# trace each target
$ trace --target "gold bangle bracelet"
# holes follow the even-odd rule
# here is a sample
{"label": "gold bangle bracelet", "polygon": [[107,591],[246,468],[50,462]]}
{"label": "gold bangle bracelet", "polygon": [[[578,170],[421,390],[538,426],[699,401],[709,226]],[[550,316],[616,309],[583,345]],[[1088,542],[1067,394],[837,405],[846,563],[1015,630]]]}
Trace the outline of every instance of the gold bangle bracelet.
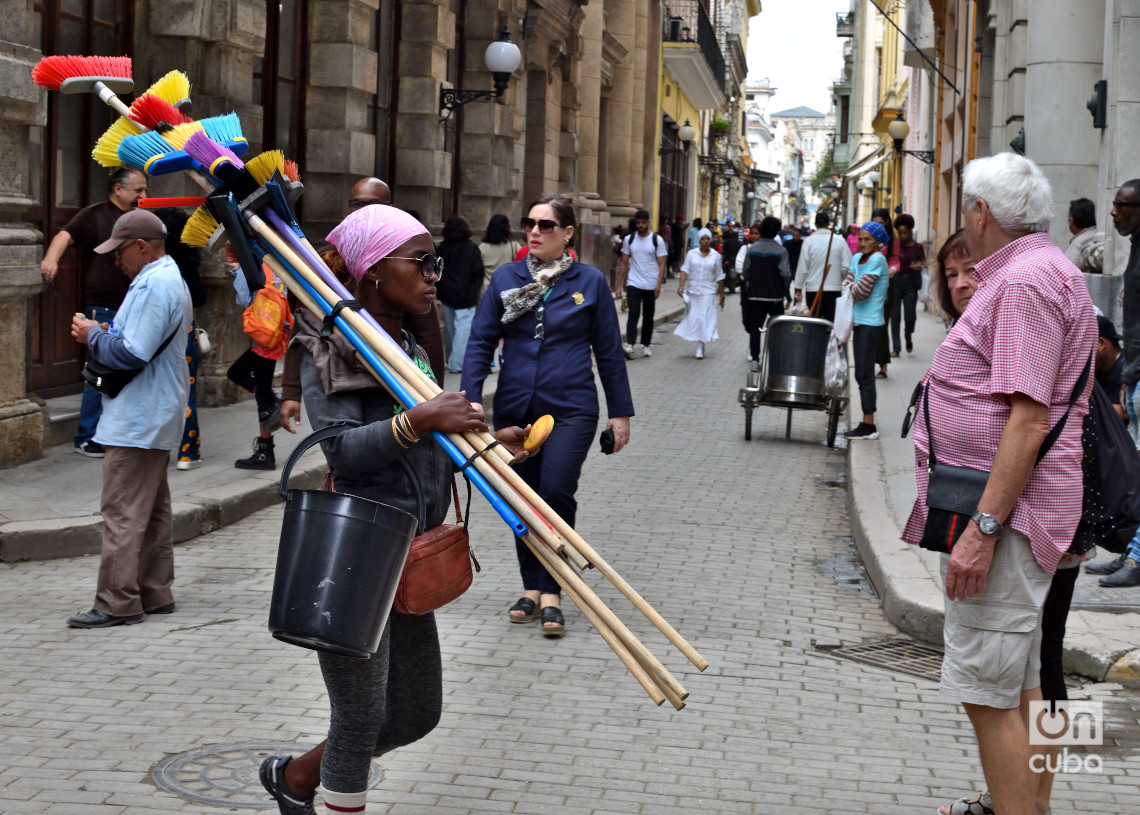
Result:
{"label": "gold bangle bracelet", "polygon": [[398,416],[393,419],[391,426],[392,432],[395,439],[400,446],[405,449],[409,449],[408,445],[403,442],[400,437],[399,433],[397,431]]}

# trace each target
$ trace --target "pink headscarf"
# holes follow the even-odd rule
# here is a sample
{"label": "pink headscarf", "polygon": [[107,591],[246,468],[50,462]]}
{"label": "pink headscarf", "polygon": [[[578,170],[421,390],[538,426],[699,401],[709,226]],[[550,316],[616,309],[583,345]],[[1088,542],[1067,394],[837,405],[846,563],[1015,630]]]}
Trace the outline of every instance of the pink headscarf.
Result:
{"label": "pink headscarf", "polygon": [[410,239],[418,235],[429,235],[428,230],[420,222],[404,211],[388,205],[376,204],[366,206],[348,215],[326,238],[336,249],[345,262],[348,270],[354,279],[360,280],[368,269]]}

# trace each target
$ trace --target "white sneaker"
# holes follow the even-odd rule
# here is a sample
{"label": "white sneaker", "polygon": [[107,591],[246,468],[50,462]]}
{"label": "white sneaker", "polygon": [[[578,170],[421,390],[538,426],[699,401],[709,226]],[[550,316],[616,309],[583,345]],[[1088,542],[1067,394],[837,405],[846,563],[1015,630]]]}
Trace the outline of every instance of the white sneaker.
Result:
{"label": "white sneaker", "polygon": [[623,347],[625,355],[628,360],[634,359],[634,350],[632,344],[626,343]]}
{"label": "white sneaker", "polygon": [[642,358],[648,358],[653,357],[649,346],[643,344],[642,349]]}
{"label": "white sneaker", "polygon": [[699,348],[698,349],[695,354],[695,358],[699,360],[704,358],[704,354],[703,349]]}
{"label": "white sneaker", "polygon": [[201,468],[201,459],[180,459],[176,465],[177,470],[186,471]]}

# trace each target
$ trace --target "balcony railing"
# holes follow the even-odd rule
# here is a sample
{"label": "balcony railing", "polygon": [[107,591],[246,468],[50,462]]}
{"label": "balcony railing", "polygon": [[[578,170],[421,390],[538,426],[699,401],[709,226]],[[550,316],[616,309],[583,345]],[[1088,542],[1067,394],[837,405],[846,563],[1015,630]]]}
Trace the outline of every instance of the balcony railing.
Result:
{"label": "balcony railing", "polygon": [[668,0],[664,5],[664,20],[663,41],[698,45],[721,89],[724,93],[726,82],[726,70],[724,56],[718,44],[715,32],[703,0]]}
{"label": "balcony railing", "polygon": [[849,38],[855,36],[854,25],[854,13],[850,12],[840,12],[836,14],[836,25],[837,37],[842,38]]}
{"label": "balcony railing", "polygon": [[729,34],[726,38],[726,48],[727,54],[733,66],[737,76],[742,81],[747,75],[747,62],[745,53],[741,43],[740,37],[734,34]]}

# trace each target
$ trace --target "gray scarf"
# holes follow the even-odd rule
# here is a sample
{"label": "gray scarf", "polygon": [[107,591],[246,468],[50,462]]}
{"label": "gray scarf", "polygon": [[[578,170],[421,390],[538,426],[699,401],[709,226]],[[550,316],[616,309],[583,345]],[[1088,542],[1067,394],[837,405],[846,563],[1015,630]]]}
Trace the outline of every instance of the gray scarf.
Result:
{"label": "gray scarf", "polygon": [[504,324],[512,322],[525,313],[534,309],[557,283],[561,276],[574,262],[568,252],[564,252],[561,256],[551,261],[543,263],[536,260],[533,254],[528,253],[526,260],[528,270],[534,282],[520,287],[503,291],[500,295],[505,310],[501,322]]}

